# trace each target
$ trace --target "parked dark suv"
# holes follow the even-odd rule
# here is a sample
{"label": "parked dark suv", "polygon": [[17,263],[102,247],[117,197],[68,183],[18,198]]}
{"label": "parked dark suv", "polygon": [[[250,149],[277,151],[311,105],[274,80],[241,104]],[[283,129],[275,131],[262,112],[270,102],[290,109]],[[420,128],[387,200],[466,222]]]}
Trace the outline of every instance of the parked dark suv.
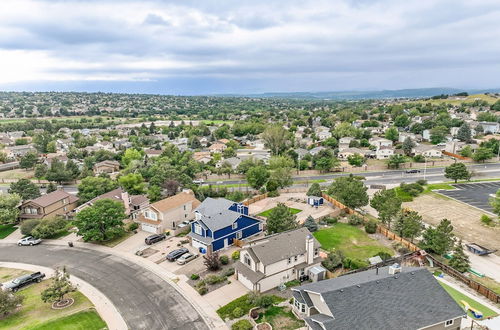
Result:
{"label": "parked dark suv", "polygon": [[167,260],[172,262],[176,260],[184,254],[188,252],[189,252],[187,248],[181,248],[170,252],[166,257]]}
{"label": "parked dark suv", "polygon": [[155,235],[151,235],[145,238],[145,243],[148,245],[150,245],[163,240],[167,237],[166,236],[165,234],[153,234]]}
{"label": "parked dark suv", "polygon": [[35,282],[41,282],[41,281],[45,276],[45,274],[40,272],[36,272],[28,275],[24,275],[14,279],[13,280],[2,284],[2,288],[4,291],[7,290],[15,292],[21,288]]}

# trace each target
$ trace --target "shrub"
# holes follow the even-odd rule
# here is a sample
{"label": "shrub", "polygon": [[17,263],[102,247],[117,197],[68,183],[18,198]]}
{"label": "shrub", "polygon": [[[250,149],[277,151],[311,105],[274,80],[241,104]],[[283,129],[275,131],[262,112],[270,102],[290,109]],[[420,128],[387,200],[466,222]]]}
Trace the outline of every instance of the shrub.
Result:
{"label": "shrub", "polygon": [[212,285],[223,282],[227,279],[223,276],[213,275],[209,275],[204,278],[204,280],[207,284]]}
{"label": "shrub", "polygon": [[272,191],[269,191],[268,193],[268,197],[277,197],[279,196],[279,192],[276,190]]}
{"label": "shrub", "polygon": [[200,295],[206,295],[204,294],[208,293],[208,288],[206,286],[202,286],[198,288],[197,291]]}
{"label": "shrub", "polygon": [[205,255],[203,256],[204,260],[203,262],[207,269],[211,271],[216,271],[220,269],[221,265],[219,258],[218,252],[215,252],[209,255]]}
{"label": "shrub", "polygon": [[231,276],[235,274],[235,272],[234,268],[231,268],[227,269],[225,272],[224,270],[223,276],[227,277]]}
{"label": "shrub", "polygon": [[345,268],[353,269],[357,269],[364,268],[368,266],[368,263],[364,261],[358,259],[346,257],[343,261],[343,264]]}
{"label": "shrub", "polygon": [[322,261],[322,266],[326,268],[327,270],[332,271],[333,271],[337,268],[342,265],[342,260],[345,258],[340,250],[336,250],[334,251],[329,253],[327,257],[327,258]]}
{"label": "shrub", "polygon": [[491,225],[493,220],[493,219],[485,214],[483,214],[480,219],[482,223],[486,224],[487,225]]}
{"label": "shrub", "polygon": [[240,259],[240,251],[238,250],[236,251],[234,251],[231,256],[231,258],[235,261]]}
{"label": "shrub", "polygon": [[363,218],[354,214],[353,214],[348,217],[348,223],[355,226],[360,225],[363,223]]}
{"label": "shrub", "polygon": [[274,301],[273,297],[268,295],[262,295],[258,301],[258,305],[263,308],[265,308],[269,307],[273,305]]}
{"label": "shrub", "polygon": [[379,252],[374,256],[379,256],[382,260],[386,260],[391,258],[392,257],[389,253],[382,251],[380,252]]}
{"label": "shrub", "polygon": [[424,189],[420,184],[416,183],[412,183],[408,184],[404,183],[401,183],[400,186],[401,190],[405,192],[414,197],[418,196],[418,195],[424,191]]}
{"label": "shrub", "polygon": [[68,225],[68,221],[63,219],[57,218],[52,219],[44,219],[32,230],[31,234],[38,238],[49,238],[65,230],[67,225]]}
{"label": "shrub", "polygon": [[396,242],[392,244],[392,246],[397,252],[401,254],[405,254],[409,252],[408,248],[405,247],[405,246],[398,242]]}
{"label": "shrub", "polygon": [[413,158],[414,161],[420,163],[426,162],[425,161],[425,157],[421,155],[415,155]]}
{"label": "shrub", "polygon": [[249,330],[253,329],[253,326],[249,320],[244,319],[239,321],[238,321],[231,326],[231,329],[234,330]]}
{"label": "shrub", "polygon": [[191,277],[190,275],[191,280],[197,280],[201,277],[197,274],[191,274]]}
{"label": "shrub", "polygon": [[129,231],[133,231],[138,229],[139,227],[138,223],[134,222],[130,222],[132,223],[129,223],[128,228]]}
{"label": "shrub", "polygon": [[373,220],[371,220],[365,223],[365,229],[366,233],[373,234],[376,232],[377,226],[377,222]]}
{"label": "shrub", "polygon": [[229,260],[228,256],[224,255],[223,255],[221,256],[220,257],[220,261],[222,265],[227,265],[229,262]]}
{"label": "shrub", "polygon": [[27,236],[31,235],[33,230],[41,221],[42,220],[36,219],[30,219],[22,221],[20,228],[22,234]]}
{"label": "shrub", "polygon": [[324,219],[322,220],[328,224],[332,225],[337,223],[338,221],[338,217],[328,217],[330,216],[323,218]]}
{"label": "shrub", "polygon": [[236,307],[232,312],[232,317],[235,318],[239,318],[246,314],[245,313],[240,307]]}
{"label": "shrub", "polygon": [[245,195],[243,192],[239,191],[235,191],[230,193],[225,197],[229,200],[236,202],[240,202],[244,200],[245,199]]}

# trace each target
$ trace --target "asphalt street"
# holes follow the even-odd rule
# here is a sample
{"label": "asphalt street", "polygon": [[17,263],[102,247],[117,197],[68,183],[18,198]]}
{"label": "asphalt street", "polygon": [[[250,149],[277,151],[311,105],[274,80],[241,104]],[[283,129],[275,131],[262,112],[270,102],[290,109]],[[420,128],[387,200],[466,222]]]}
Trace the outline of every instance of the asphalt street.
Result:
{"label": "asphalt street", "polygon": [[489,203],[489,198],[497,192],[500,188],[500,182],[486,182],[482,183],[456,184],[451,185],[457,188],[454,190],[442,190],[436,191],[441,194],[455,199],[481,209],[489,212],[493,212],[493,209]]}
{"label": "asphalt street", "polygon": [[130,329],[208,329],[202,318],[192,306],[173,287],[156,275],[141,267],[131,262],[110,254],[82,248],[75,248],[47,245],[41,245],[33,247],[19,247],[13,244],[0,244],[0,261],[25,263],[49,267],[66,266],[69,272],[95,287],[111,300],[122,316]]}

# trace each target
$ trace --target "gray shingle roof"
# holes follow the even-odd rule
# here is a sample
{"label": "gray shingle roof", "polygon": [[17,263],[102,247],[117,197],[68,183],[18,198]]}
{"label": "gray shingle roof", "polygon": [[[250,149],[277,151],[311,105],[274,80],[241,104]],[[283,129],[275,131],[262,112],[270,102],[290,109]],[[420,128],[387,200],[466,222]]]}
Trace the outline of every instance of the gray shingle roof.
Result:
{"label": "gray shingle roof", "polygon": [[[265,266],[294,256],[304,254],[306,251],[306,237],[311,234],[307,228],[301,228],[269,236],[250,242],[247,250],[251,251]],[[320,243],[313,237],[315,248],[320,248]]]}
{"label": "gray shingle roof", "polygon": [[214,198],[207,197],[195,210],[204,215],[211,215],[211,214],[219,212],[221,210],[226,209],[226,210],[234,204],[234,202],[228,200],[223,198],[214,199]]}
{"label": "gray shingle roof", "polygon": [[462,309],[446,292],[426,268],[403,268],[403,272],[395,276],[388,274],[388,267],[379,268],[379,276],[374,269],[329,280],[309,284],[293,289],[302,291],[303,295],[308,291],[320,293],[333,315],[334,319],[323,323],[327,329],[331,329],[388,330],[393,329],[402,330],[417,329],[465,315]]}

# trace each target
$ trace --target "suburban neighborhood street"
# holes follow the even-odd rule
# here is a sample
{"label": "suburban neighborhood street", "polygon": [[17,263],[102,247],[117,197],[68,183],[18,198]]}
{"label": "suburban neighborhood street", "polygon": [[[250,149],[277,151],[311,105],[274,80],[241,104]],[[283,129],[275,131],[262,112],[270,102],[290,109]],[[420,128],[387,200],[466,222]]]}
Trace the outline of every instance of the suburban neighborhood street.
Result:
{"label": "suburban neighborhood street", "polygon": [[177,292],[173,287],[153,273],[138,265],[116,256],[98,251],[80,248],[70,248],[43,244],[35,247],[19,247],[13,244],[0,244],[0,261],[17,262],[39,265],[52,268],[66,266],[69,272],[92,285],[110,299],[122,316],[130,329],[204,329],[208,328],[201,317],[188,301]]}

